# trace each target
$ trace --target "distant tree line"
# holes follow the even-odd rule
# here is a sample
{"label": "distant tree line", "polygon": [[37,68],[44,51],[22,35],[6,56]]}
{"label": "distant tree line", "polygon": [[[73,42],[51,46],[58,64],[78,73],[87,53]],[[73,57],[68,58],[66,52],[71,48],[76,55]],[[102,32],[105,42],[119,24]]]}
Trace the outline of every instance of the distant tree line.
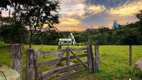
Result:
{"label": "distant tree line", "polygon": [[[120,45],[126,45],[130,44],[137,45],[141,45],[142,43],[142,37],[140,29],[141,26],[142,28],[142,25],[140,25],[139,20],[138,22],[132,23],[125,25],[122,26],[124,27],[120,27],[117,29],[110,29],[106,28],[96,29],[87,29],[86,31],[82,32],[72,32],[75,37],[76,42],[80,43],[91,44],[96,44],[113,45],[113,44]],[[6,26],[1,27],[0,32],[1,36],[1,40],[6,42],[9,43],[13,42],[18,42],[26,44],[28,44],[29,33],[26,31],[24,27],[20,26],[20,24],[16,23],[18,24],[14,26],[14,24],[9,26],[10,27],[4,27]],[[56,29],[50,29],[52,30],[46,29],[48,30],[41,31],[37,31],[33,37],[33,44],[38,44],[53,45],[57,45],[58,43],[58,39],[61,38],[67,38],[69,36],[70,32],[61,32]],[[18,37],[14,37],[15,34],[19,34],[19,35],[16,36]],[[16,30],[19,30],[19,32],[17,33]],[[12,27],[14,28],[11,28]]]}

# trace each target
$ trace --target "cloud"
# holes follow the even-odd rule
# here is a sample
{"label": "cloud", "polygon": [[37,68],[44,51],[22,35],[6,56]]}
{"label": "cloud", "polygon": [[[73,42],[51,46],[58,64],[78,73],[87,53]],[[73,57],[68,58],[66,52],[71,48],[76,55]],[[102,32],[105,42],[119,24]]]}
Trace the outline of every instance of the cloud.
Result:
{"label": "cloud", "polygon": [[66,28],[57,28],[61,31],[84,31],[85,29],[86,28],[76,27],[68,27]]}
{"label": "cloud", "polygon": [[132,16],[140,10],[142,9],[142,1],[136,1],[138,2],[129,3],[125,3],[124,5],[114,8],[110,8],[112,9],[108,10],[108,13],[111,15],[126,16]]}
{"label": "cloud", "polygon": [[104,7],[106,6],[100,5],[91,5],[90,7],[89,5],[87,9],[86,7],[86,12],[90,14],[97,14],[102,12],[107,9]]}
{"label": "cloud", "polygon": [[60,21],[60,23],[56,25],[59,26],[77,26],[81,24],[81,21],[73,18],[61,18]]}
{"label": "cloud", "polygon": [[105,26],[91,26],[91,28],[95,29],[99,29],[106,28]]}
{"label": "cloud", "polygon": [[60,7],[61,9],[59,13],[60,13],[61,17],[77,17],[82,18],[92,15],[97,14],[102,12],[106,9],[104,5],[96,5],[86,4],[85,1],[87,0],[60,0],[60,4],[61,2]]}

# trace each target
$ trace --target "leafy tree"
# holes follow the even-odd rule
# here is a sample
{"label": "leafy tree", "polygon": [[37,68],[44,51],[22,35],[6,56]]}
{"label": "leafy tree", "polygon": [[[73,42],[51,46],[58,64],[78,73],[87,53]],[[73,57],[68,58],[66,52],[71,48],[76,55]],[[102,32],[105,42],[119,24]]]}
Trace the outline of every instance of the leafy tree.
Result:
{"label": "leafy tree", "polygon": [[57,11],[59,7],[58,2],[59,1],[47,0],[30,0],[32,1],[28,1],[26,5],[22,5],[24,6],[20,8],[23,10],[20,11],[21,13],[20,17],[24,26],[28,26],[29,31],[30,33],[29,48],[31,48],[32,40],[33,35],[35,34],[37,30],[41,30],[43,26],[43,24],[46,24],[44,23],[48,24],[48,27],[51,28],[55,26],[53,25],[59,23],[58,18],[58,11]]}
{"label": "leafy tree", "polygon": [[31,48],[32,40],[33,35],[37,32],[35,31],[41,30],[44,23],[48,24],[48,27],[51,28],[55,26],[53,25],[59,23],[58,19],[58,15],[59,3],[57,0],[2,0],[3,2],[0,6],[1,7],[5,9],[6,8],[7,10],[7,5],[13,7],[14,9],[13,16],[13,20],[16,21],[20,21],[24,27],[25,25],[29,31],[30,35],[29,42],[29,48]]}
{"label": "leafy tree", "polygon": [[139,29],[141,33],[142,36],[142,10],[140,10],[136,15],[136,16],[139,20]]}
{"label": "leafy tree", "polygon": [[0,35],[1,35],[4,42],[11,43],[11,44],[18,43],[24,43],[24,41],[27,37],[27,33],[28,34],[24,26],[22,26],[20,22],[16,22],[14,23],[13,23],[9,25],[4,25],[0,27]]}

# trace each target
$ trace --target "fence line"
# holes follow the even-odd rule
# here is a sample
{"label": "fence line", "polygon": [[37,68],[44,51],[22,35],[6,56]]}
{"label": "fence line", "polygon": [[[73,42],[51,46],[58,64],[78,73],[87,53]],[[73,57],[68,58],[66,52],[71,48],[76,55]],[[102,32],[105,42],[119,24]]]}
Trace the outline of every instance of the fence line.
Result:
{"label": "fence line", "polygon": [[[72,76],[77,75],[75,74],[80,74],[81,72],[88,71],[91,73],[95,72],[94,71],[94,59],[92,50],[92,46],[90,45],[86,46],[88,47],[76,49],[67,47],[65,49],[61,49],[61,46],[59,47],[57,51],[43,52],[45,51],[38,51],[34,49],[29,49],[27,53],[27,68],[26,66],[27,71],[26,72],[27,76],[26,80],[36,80],[43,79],[47,78],[47,79],[52,75],[56,73],[67,71],[67,74],[64,76],[55,78],[55,80],[59,80],[68,79]],[[56,53],[60,54],[57,59],[48,60],[46,61],[38,62],[37,57],[40,55],[53,55],[58,54]],[[46,71],[42,72],[39,73],[38,71],[38,67],[47,65],[51,64],[53,65],[51,69],[51,70]],[[80,66],[83,65],[85,69],[84,69],[71,73],[70,68],[76,66]],[[61,67],[57,68],[54,67],[60,62],[62,61],[66,61],[66,66]],[[73,52],[77,51],[81,51],[79,50],[87,50],[87,55],[86,53],[84,54],[77,55]],[[76,63],[70,64],[70,60],[76,58],[79,62],[80,63]],[[87,61],[85,62],[79,59],[82,57],[87,57]],[[66,57],[63,57],[63,56],[66,52]],[[73,56],[70,55],[72,54]],[[86,65],[87,64],[89,65]]]}
{"label": "fence line", "polygon": [[[53,74],[62,72],[67,71],[67,75],[61,77],[57,77],[55,80],[65,79],[69,79],[70,77],[75,75],[76,74],[80,74],[81,72],[88,71],[90,73],[98,72],[99,70],[99,62],[100,64],[99,55],[99,45],[95,45],[94,49],[95,53],[93,57],[93,52],[91,44],[86,47],[77,49],[68,47],[64,49],[60,49],[63,47],[60,45],[57,51],[39,51],[35,49],[28,49],[27,53],[26,64],[26,80],[38,80],[40,79],[47,78],[51,75]],[[12,62],[13,60],[12,67],[13,69],[19,72],[20,76],[20,80],[22,80],[22,54],[21,45],[17,44],[13,44],[15,45],[12,45]],[[54,65],[54,68],[59,62],[63,62],[61,61],[66,61],[67,66],[64,66],[47,71],[41,72],[39,74],[38,70],[38,67],[48,65]],[[46,56],[55,55],[59,55],[57,59],[55,59],[39,62],[38,60],[38,56],[41,55]],[[71,73],[70,68],[76,66],[82,66],[80,65],[84,66],[85,69]],[[131,67],[132,63],[132,45],[129,45],[129,64]],[[87,50],[86,54],[75,55],[77,54],[73,53],[77,51],[82,51],[80,50]],[[70,64],[70,60],[75,59],[75,58],[80,62],[78,63]],[[87,59],[88,60],[84,62],[79,59],[83,57],[86,57]],[[63,54],[66,54],[66,57],[63,57]],[[72,54],[73,56],[69,55]]]}

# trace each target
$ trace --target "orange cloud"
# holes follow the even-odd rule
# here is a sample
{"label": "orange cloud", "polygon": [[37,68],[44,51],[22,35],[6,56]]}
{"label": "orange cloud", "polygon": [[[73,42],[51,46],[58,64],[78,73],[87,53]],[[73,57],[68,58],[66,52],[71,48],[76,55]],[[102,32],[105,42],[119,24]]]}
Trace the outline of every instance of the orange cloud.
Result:
{"label": "orange cloud", "polygon": [[81,21],[73,18],[63,18],[61,19],[59,24],[56,25],[58,26],[77,26],[81,24]]}
{"label": "orange cloud", "polygon": [[107,26],[108,26],[109,29],[112,29],[113,25],[113,22],[109,22]]}
{"label": "orange cloud", "polygon": [[57,28],[61,31],[80,31],[78,32],[83,31],[85,30],[85,28],[77,27],[72,28],[74,27],[69,27],[67,28]]}
{"label": "orange cloud", "polygon": [[132,16],[140,10],[142,9],[142,1],[139,1],[137,2],[126,4],[122,6],[115,8],[110,9],[108,12],[109,14],[113,15],[126,16]]}
{"label": "orange cloud", "polygon": [[97,29],[106,28],[105,26],[92,26],[91,28]]}

